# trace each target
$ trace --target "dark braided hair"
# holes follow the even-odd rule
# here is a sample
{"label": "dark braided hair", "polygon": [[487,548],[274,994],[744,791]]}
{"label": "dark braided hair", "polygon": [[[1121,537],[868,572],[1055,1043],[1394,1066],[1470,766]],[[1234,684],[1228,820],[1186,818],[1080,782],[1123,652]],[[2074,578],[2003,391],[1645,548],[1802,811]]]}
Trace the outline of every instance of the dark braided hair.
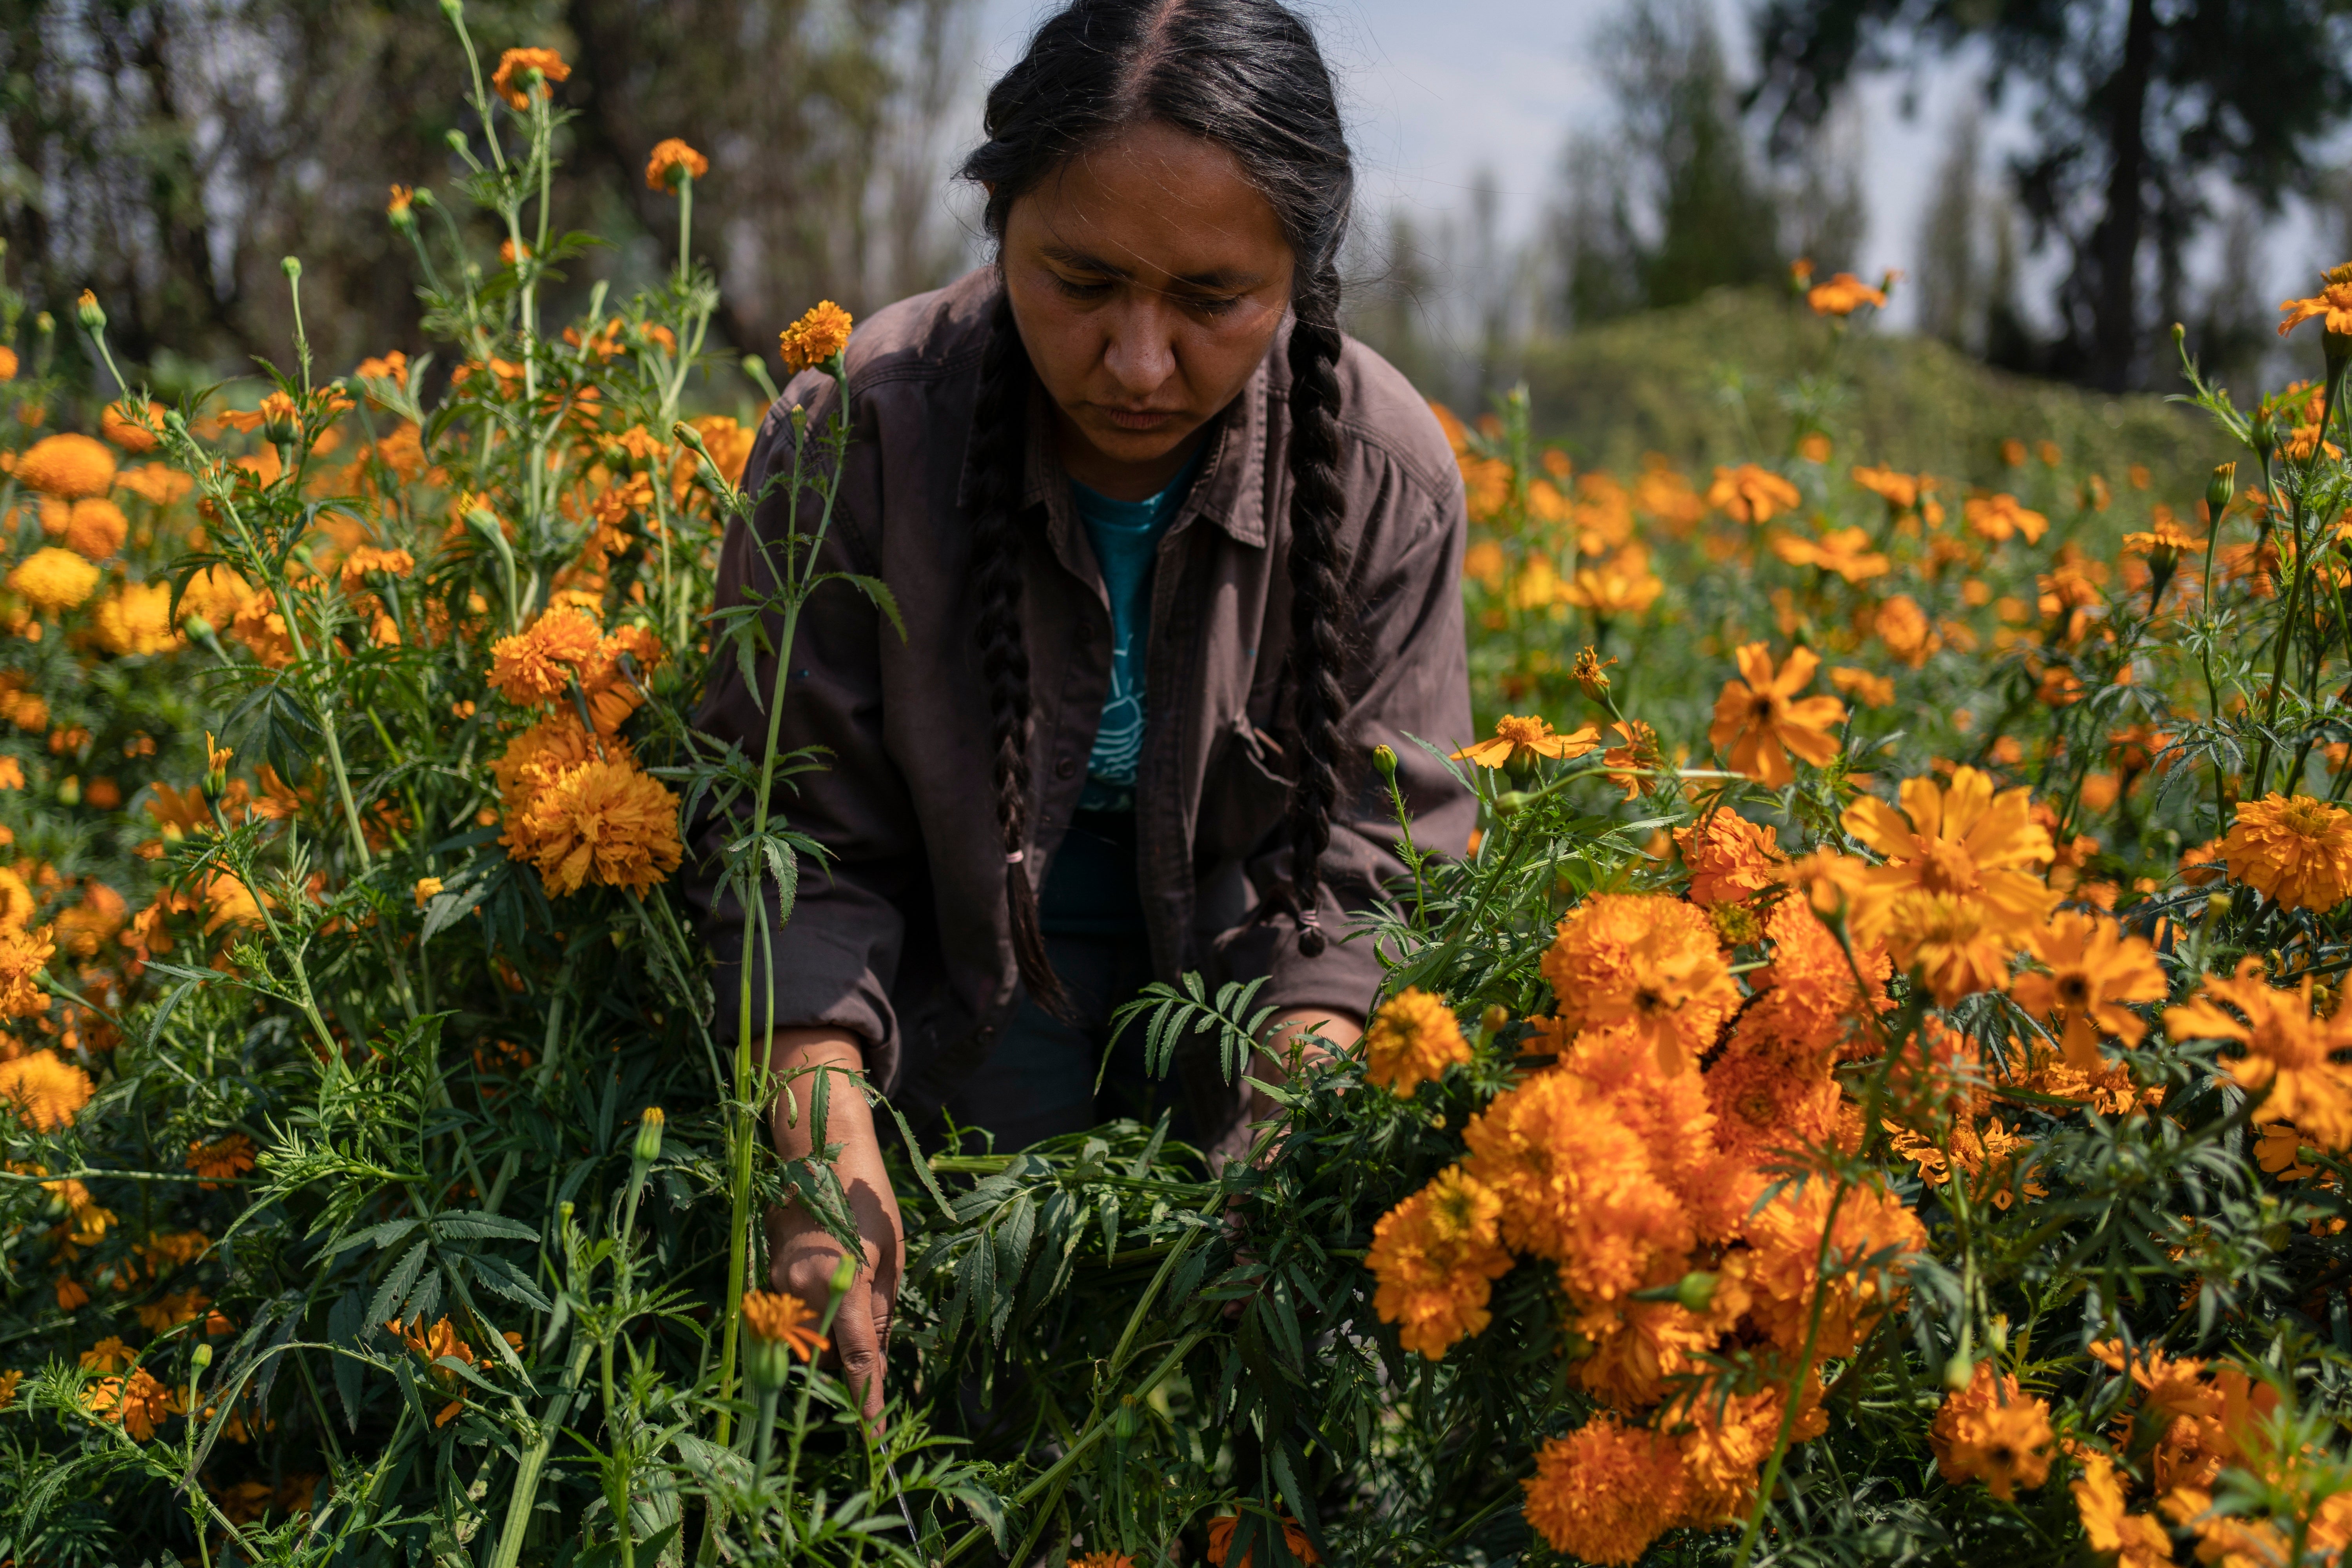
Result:
{"label": "dark braided hair", "polygon": [[[1288,822],[1292,846],[1291,899],[1297,913],[1301,952],[1320,954],[1319,869],[1339,788],[1346,579],[1339,465],[1339,251],[1353,202],[1353,166],[1330,78],[1307,25],[1276,0],[1076,0],[1040,26],[1024,58],[990,89],[983,143],[963,164],[962,175],[988,188],[985,226],[1001,243],[1012,205],[1072,158],[1131,125],[1158,121],[1228,150],[1275,211],[1294,255],[1289,400],[1291,680],[1298,747]],[[998,818],[1007,858],[1007,902],[1021,978],[1039,1005],[1058,1009],[1064,994],[1046,956],[1027,868],[1029,692],[1015,530],[1032,372],[1008,303],[1000,299],[983,365],[972,439],[982,457],[975,486],[975,547],[982,606],[977,628],[993,729]]]}

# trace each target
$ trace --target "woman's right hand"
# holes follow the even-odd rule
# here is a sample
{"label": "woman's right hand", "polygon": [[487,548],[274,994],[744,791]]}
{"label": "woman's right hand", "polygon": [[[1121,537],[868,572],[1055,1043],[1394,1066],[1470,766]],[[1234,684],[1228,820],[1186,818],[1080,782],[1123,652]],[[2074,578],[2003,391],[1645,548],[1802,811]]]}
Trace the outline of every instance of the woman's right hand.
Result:
{"label": "woman's right hand", "polygon": [[[838,1367],[871,1422],[880,1416],[893,1307],[905,1260],[903,1230],[899,1211],[861,1084],[844,1079],[864,1074],[864,1052],[857,1037],[837,1029],[777,1030],[770,1044],[770,1068],[782,1086],[769,1114],[775,1148],[786,1159],[805,1157],[813,1144],[808,1115],[819,1068],[841,1072],[828,1091],[826,1141],[843,1151],[834,1166],[865,1247],[860,1268],[833,1321],[827,1363]],[[772,1288],[793,1295],[821,1314],[845,1249],[800,1203],[794,1202],[772,1210],[767,1217]]]}

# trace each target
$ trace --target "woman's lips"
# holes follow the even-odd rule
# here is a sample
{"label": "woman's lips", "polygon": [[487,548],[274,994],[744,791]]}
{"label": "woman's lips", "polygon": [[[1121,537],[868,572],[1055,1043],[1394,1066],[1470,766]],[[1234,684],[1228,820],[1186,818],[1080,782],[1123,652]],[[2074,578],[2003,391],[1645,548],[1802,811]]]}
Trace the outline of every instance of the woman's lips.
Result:
{"label": "woman's lips", "polygon": [[1121,429],[1138,431],[1150,430],[1178,416],[1176,410],[1126,409],[1098,405],[1110,423]]}

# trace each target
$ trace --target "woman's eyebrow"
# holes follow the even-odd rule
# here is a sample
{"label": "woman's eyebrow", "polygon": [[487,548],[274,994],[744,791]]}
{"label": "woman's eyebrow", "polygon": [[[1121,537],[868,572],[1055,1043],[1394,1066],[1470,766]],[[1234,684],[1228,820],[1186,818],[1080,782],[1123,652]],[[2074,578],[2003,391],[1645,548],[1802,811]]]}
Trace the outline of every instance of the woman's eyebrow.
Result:
{"label": "woman's eyebrow", "polygon": [[[1213,292],[1245,292],[1265,281],[1260,275],[1233,270],[1217,269],[1201,273],[1174,276],[1171,281],[1186,289]],[[1056,264],[1123,280],[1132,280],[1134,269],[1114,264],[1097,256],[1051,244],[1043,249],[1045,258]]]}

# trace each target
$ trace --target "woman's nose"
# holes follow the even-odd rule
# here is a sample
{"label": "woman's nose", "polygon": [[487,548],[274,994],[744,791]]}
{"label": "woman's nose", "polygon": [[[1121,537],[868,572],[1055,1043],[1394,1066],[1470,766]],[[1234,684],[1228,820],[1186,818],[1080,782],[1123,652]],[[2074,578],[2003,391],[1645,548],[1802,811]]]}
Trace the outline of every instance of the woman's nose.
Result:
{"label": "woman's nose", "polygon": [[1170,378],[1175,368],[1172,314],[1160,295],[1138,289],[1114,316],[1103,352],[1103,363],[1123,392],[1141,397],[1156,391]]}

